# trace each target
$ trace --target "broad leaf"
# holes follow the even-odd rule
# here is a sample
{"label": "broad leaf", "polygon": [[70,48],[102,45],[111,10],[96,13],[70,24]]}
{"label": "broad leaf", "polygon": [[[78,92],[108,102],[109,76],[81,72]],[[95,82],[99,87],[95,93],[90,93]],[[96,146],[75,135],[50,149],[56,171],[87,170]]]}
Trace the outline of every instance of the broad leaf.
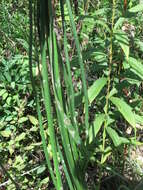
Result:
{"label": "broad leaf", "polygon": [[7,138],[11,136],[11,131],[9,130],[3,130],[5,131],[1,131],[0,133],[3,137],[7,137]]}
{"label": "broad leaf", "polygon": [[24,139],[26,135],[26,133],[22,132],[24,133],[22,133],[18,136],[16,137],[15,141],[18,142]]}
{"label": "broad leaf", "polygon": [[104,163],[111,154],[112,152],[112,148],[109,146],[105,149],[102,161],[102,165]]}
{"label": "broad leaf", "polygon": [[0,96],[1,96],[5,93],[7,92],[5,91],[7,90],[4,89],[0,90]]}
{"label": "broad leaf", "polygon": [[134,69],[132,70],[134,70],[139,74],[140,78],[142,78],[143,80],[143,64],[139,61],[132,57],[131,56],[128,60],[129,65]]}
{"label": "broad leaf", "polygon": [[128,37],[126,33],[120,30],[115,31],[117,30],[114,31],[114,32],[116,40],[117,40],[123,51],[127,59],[129,58],[129,41]]}
{"label": "broad leaf", "polygon": [[139,4],[135,6],[130,9],[129,8],[129,12],[134,13],[136,13],[140,11],[143,11],[143,4]]}
{"label": "broad leaf", "polygon": [[135,114],[135,116],[136,122],[140,124],[140,126],[141,124],[143,128],[143,116],[142,116]]}
{"label": "broad leaf", "polygon": [[101,25],[102,27],[110,33],[111,33],[111,31],[107,24],[102,20],[95,20],[95,24]]}
{"label": "broad leaf", "polygon": [[89,137],[89,143],[91,143],[96,137],[96,136],[100,129],[105,119],[105,115],[103,114],[99,114],[101,115],[98,115],[93,123],[94,124],[90,126],[89,131],[89,135],[88,133]]}
{"label": "broad leaf", "polygon": [[46,170],[46,166],[45,165],[41,165],[37,170],[37,174],[41,174],[42,173]]}
{"label": "broad leaf", "polygon": [[26,117],[21,117],[18,121],[18,123],[23,123],[27,121],[29,119]]}
{"label": "broad leaf", "polygon": [[28,117],[30,121],[33,125],[38,125],[38,121],[34,116],[30,115],[28,115]]}
{"label": "broad leaf", "polygon": [[123,144],[127,144],[131,142],[126,138],[124,137],[120,137],[116,131],[110,127],[107,127],[106,129],[108,134],[112,140],[115,146],[117,147]]}
{"label": "broad leaf", "polygon": [[103,88],[107,82],[107,79],[105,78],[101,78],[97,80],[93,83],[93,84],[88,90],[88,97],[90,104],[91,104],[100,92]]}
{"label": "broad leaf", "polygon": [[106,127],[106,130],[108,134],[112,140],[113,142],[116,147],[120,145],[120,138],[116,131],[113,129],[109,127]]}
{"label": "broad leaf", "polygon": [[125,20],[125,18],[121,17],[117,20],[117,21],[114,26],[114,30],[115,30],[122,25]]}
{"label": "broad leaf", "polygon": [[117,107],[119,111],[128,122],[131,126],[135,128],[136,127],[136,123],[134,113],[132,111],[131,107],[125,102],[119,98],[115,97],[111,97],[110,99],[115,106]]}

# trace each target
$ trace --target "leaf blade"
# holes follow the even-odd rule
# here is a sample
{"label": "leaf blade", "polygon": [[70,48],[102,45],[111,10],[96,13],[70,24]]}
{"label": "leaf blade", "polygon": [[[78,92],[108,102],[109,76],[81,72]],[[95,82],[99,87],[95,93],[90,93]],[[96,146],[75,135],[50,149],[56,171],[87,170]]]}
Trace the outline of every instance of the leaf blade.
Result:
{"label": "leaf blade", "polygon": [[119,111],[123,116],[128,123],[134,128],[136,127],[136,123],[134,113],[132,111],[131,107],[124,101],[119,98],[115,97],[111,97],[110,99],[113,104],[117,107]]}

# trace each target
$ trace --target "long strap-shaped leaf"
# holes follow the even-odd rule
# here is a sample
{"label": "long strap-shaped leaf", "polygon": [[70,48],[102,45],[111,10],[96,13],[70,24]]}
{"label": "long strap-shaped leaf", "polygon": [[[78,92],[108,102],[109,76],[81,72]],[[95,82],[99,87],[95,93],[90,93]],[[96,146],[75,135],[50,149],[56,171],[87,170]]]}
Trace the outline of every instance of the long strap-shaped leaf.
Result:
{"label": "long strap-shaped leaf", "polygon": [[39,124],[40,128],[40,132],[42,140],[42,144],[43,146],[44,152],[46,159],[50,174],[51,174],[51,177],[54,185],[56,186],[56,181],[53,170],[52,171],[52,166],[50,161],[48,152],[46,142],[44,131],[42,123],[42,117],[40,109],[39,100],[38,95],[37,97],[37,92],[35,87],[35,83],[32,70],[32,49],[33,33],[33,24],[32,19],[33,21],[32,12],[32,0],[29,0],[29,11],[30,25],[30,29],[29,46],[29,66],[30,74],[33,90],[33,94],[35,98],[36,102],[36,108],[38,115]]}
{"label": "long strap-shaped leaf", "polygon": [[[64,39],[64,51],[65,55],[66,67],[65,66],[62,62],[62,64],[64,72],[64,80],[66,85],[67,91],[67,97],[69,109],[70,114],[72,123],[74,128],[75,128],[76,132],[78,135],[79,136],[78,128],[75,114],[76,113],[75,111],[74,92],[72,81],[71,69],[70,64],[68,52],[67,46],[68,47],[66,32],[66,28],[64,12],[63,2],[64,1],[60,0],[60,4],[62,20],[63,31]],[[72,140],[71,138],[71,145],[73,153],[74,158],[77,163],[78,157],[77,148],[75,144]],[[66,71],[67,69],[67,73]]]}
{"label": "long strap-shaped leaf", "polygon": [[66,157],[68,163],[69,171],[71,174],[74,185],[75,186],[79,189],[80,185],[79,180],[78,182],[78,177],[75,171],[76,171],[75,163],[73,157],[71,149],[70,139],[68,133],[69,133],[72,138],[72,141],[76,141],[77,144],[79,144],[79,139],[78,135],[72,125],[69,118],[68,118],[64,112],[62,100],[61,95],[61,91],[60,86],[58,62],[57,55],[57,48],[55,34],[53,34],[54,47],[53,51],[54,57],[54,65],[51,66],[55,67],[52,69],[55,69],[53,73],[53,86],[55,98],[55,104],[57,113],[58,121],[58,122],[60,129],[62,140],[62,142]]}
{"label": "long strap-shaped leaf", "polygon": [[81,75],[83,87],[83,90],[85,98],[85,124],[87,131],[89,127],[88,117],[89,119],[88,106],[88,96],[86,82],[85,71],[84,67],[83,60],[80,48],[80,44],[79,42],[77,33],[75,23],[73,18],[72,11],[71,7],[70,2],[69,0],[66,0],[66,4],[68,9],[69,19],[70,17],[70,22],[72,29],[75,41],[76,48],[78,56],[78,59],[81,71]]}
{"label": "long strap-shaped leaf", "polygon": [[[48,28],[50,29],[50,35],[52,30],[51,25],[52,21],[52,17],[48,15],[49,21],[47,24],[46,20],[47,12],[50,12],[51,8],[51,4],[48,0],[48,5],[47,4],[47,1],[43,0],[41,2],[41,41],[41,51],[42,69],[43,86],[44,92],[44,100],[46,111],[46,115],[48,122],[49,131],[50,137],[50,141],[52,149],[53,158],[55,171],[57,180],[57,184],[56,186],[57,190],[61,189],[62,187],[61,177],[60,174],[58,161],[57,152],[56,141],[54,128],[53,121],[51,106],[51,101],[49,84],[48,77],[47,64],[46,60],[47,44],[45,36],[47,31],[47,35],[49,35],[48,31],[45,29]],[[48,39],[52,41],[51,34]],[[48,6],[49,7],[46,7],[46,5]]]}

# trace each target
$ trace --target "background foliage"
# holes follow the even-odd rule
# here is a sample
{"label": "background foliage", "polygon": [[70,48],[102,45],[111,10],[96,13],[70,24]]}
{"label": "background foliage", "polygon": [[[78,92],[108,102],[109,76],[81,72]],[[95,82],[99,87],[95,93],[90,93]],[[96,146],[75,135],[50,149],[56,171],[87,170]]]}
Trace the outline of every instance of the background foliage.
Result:
{"label": "background foliage", "polygon": [[[129,0],[126,8],[125,1],[94,1],[72,1],[70,6],[70,1],[55,1],[54,5],[45,1],[23,1],[1,0],[0,13],[1,34],[0,45],[0,113],[0,189],[7,189],[73,189],[133,189],[141,190],[142,186],[143,165],[142,156],[143,101],[142,94],[143,64],[142,60],[143,44],[143,32],[142,28],[143,20],[143,4],[139,1]],[[29,20],[33,21],[29,29]],[[34,87],[32,90],[31,79]],[[31,65],[29,70],[29,60]]]}

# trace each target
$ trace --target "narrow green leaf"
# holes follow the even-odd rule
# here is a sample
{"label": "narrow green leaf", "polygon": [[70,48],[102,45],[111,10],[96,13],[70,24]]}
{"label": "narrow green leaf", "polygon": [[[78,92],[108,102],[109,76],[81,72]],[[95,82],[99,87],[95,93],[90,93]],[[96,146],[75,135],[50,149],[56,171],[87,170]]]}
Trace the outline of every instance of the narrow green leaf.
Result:
{"label": "narrow green leaf", "polygon": [[119,98],[115,97],[111,97],[110,99],[115,106],[117,107],[119,111],[128,122],[131,126],[135,128],[136,127],[136,123],[134,113],[132,111],[131,107],[125,102]]}
{"label": "narrow green leaf", "polygon": [[91,104],[100,92],[103,88],[107,82],[107,79],[105,78],[101,78],[97,80],[93,83],[93,84],[88,90],[88,97],[90,104]]}
{"label": "narrow green leaf", "polygon": [[89,117],[88,102],[88,97],[87,86],[86,81],[85,70],[83,61],[83,57],[82,57],[80,45],[79,40],[76,29],[76,27],[73,16],[70,2],[69,0],[66,0],[66,3],[67,7],[70,20],[70,22],[73,33],[75,41],[76,48],[78,57],[78,61],[80,66],[81,72],[81,76],[83,87],[83,92],[85,99],[85,125],[88,130],[89,127],[89,123],[88,121]]}

